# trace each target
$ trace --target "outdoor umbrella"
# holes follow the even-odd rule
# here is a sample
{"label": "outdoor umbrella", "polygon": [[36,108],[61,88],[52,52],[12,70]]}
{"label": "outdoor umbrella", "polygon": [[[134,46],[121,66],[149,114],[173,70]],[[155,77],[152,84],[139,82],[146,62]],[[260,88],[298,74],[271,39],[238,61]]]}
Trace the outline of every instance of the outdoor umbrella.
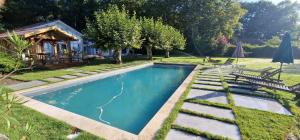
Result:
{"label": "outdoor umbrella", "polygon": [[242,47],[241,42],[239,42],[238,41],[237,46],[233,54],[232,53],[232,57],[236,57],[237,58],[237,62],[238,64],[238,59],[241,58],[245,57],[243,48]]}
{"label": "outdoor umbrella", "polygon": [[[293,52],[292,46],[291,43],[291,37],[289,33],[286,33],[283,37],[282,41],[279,47],[275,53],[273,57],[272,63],[273,62],[279,62],[281,63],[280,68],[280,70],[282,70],[282,67],[283,63],[294,63]],[[280,80],[280,78],[281,72],[280,72],[278,76],[278,80]]]}

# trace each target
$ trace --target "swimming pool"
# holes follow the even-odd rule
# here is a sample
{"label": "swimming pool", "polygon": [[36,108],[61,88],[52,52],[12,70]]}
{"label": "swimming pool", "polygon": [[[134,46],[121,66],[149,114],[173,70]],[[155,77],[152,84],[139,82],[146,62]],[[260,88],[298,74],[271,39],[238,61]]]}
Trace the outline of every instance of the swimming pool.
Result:
{"label": "swimming pool", "polygon": [[157,64],[135,70],[92,81],[65,88],[43,93],[31,97],[34,99],[57,107],[86,117],[129,132],[135,134],[139,134],[139,133],[174,92],[178,87],[186,78],[196,66],[172,65],[157,65]]}

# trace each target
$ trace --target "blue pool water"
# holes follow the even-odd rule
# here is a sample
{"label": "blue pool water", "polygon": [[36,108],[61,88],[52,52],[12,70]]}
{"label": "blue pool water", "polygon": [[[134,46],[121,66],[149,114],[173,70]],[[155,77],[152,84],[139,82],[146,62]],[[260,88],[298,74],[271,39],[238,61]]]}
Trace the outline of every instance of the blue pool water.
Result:
{"label": "blue pool water", "polygon": [[33,98],[40,101],[89,118],[124,130],[136,134],[138,134],[156,113],[168,99],[194,68],[193,66],[165,65],[154,65],[121,74],[79,85],[35,96]]}

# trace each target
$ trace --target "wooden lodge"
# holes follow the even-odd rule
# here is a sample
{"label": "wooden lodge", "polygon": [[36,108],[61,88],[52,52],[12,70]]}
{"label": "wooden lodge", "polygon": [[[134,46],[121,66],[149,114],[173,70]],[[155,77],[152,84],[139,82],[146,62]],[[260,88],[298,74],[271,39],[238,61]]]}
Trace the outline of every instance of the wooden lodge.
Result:
{"label": "wooden lodge", "polygon": [[[37,64],[43,65],[50,64],[55,64],[77,62],[81,62],[82,60],[83,43],[82,34],[66,24],[59,20],[49,22],[36,24],[24,27],[14,30],[17,34],[29,41],[33,44],[29,49],[24,52],[23,57],[23,61],[33,61]],[[5,41],[8,36],[7,32],[0,35],[0,41],[3,47],[10,48],[9,44]]]}

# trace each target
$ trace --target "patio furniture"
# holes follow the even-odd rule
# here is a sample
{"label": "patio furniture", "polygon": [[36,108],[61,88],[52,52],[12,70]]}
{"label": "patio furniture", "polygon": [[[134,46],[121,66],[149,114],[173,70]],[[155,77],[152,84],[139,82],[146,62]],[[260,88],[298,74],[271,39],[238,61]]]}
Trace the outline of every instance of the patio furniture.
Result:
{"label": "patio furniture", "polygon": [[230,58],[228,58],[223,65],[231,65],[234,61],[234,59]]}
{"label": "patio furniture", "polygon": [[296,84],[292,86],[286,86],[285,84],[276,82],[266,81],[259,80],[249,79],[249,82],[254,85],[264,87],[271,89],[282,90],[280,91],[285,91],[297,94],[300,94],[300,83]]}
{"label": "patio furniture", "polygon": [[241,77],[248,79],[248,80],[250,79],[264,81],[271,81],[277,83],[282,83],[282,81],[281,80],[273,79],[271,78],[275,75],[281,72],[281,70],[279,69],[277,69],[271,72],[265,71],[261,72],[259,76],[256,75],[246,74],[242,72],[233,72],[232,75],[236,76],[235,79],[235,81],[239,80],[237,79]]}
{"label": "patio furniture", "polygon": [[275,68],[270,67],[268,67],[261,69],[256,69],[242,68],[237,67],[236,70],[236,71],[241,72],[247,71],[250,72],[255,72],[264,73],[269,71]]}

